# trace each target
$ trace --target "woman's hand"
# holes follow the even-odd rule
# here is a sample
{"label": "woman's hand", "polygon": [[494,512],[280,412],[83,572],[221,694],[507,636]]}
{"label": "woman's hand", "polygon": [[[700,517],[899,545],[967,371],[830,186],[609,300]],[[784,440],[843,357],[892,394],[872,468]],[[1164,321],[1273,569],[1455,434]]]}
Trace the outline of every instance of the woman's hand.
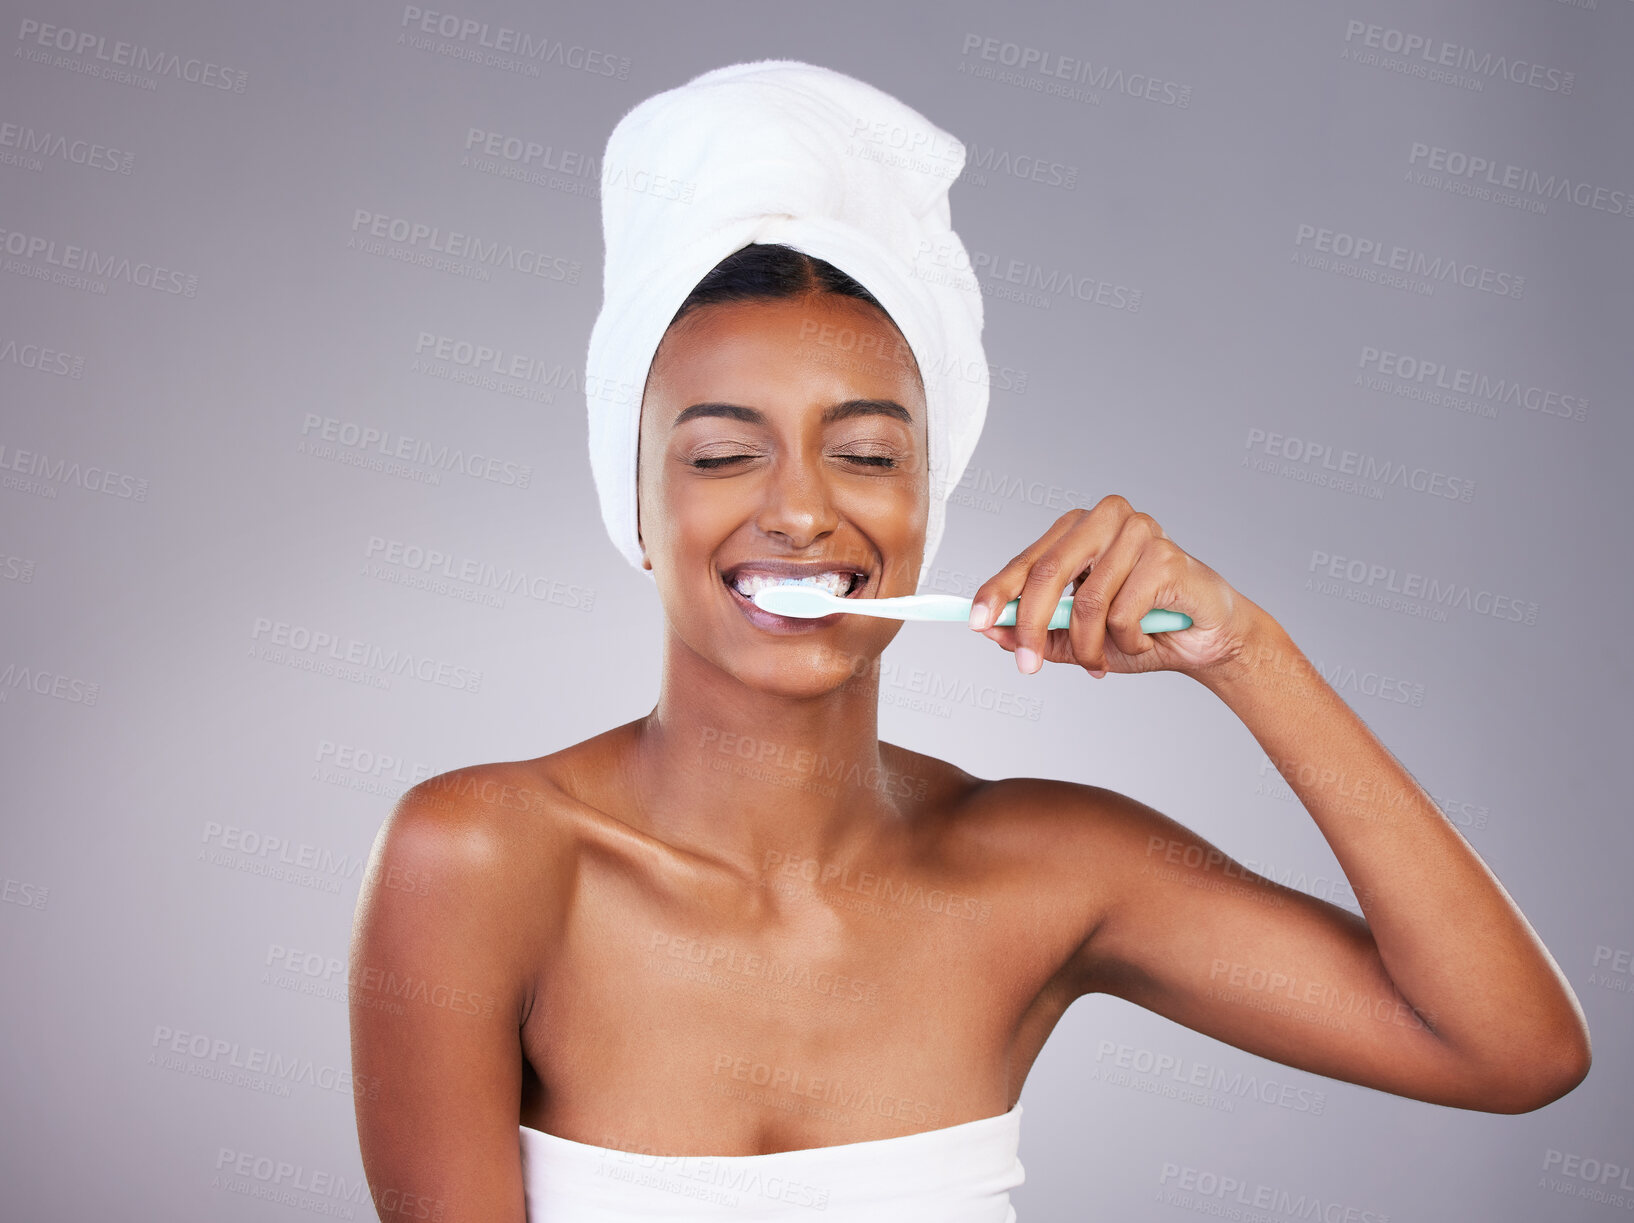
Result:
{"label": "woman's hand", "polygon": [[[1090,509],[1076,508],[1061,516],[1046,533],[979,588],[973,600],[972,627],[1014,654],[1023,674],[1038,671],[1044,661],[1079,664],[1099,679],[1110,671],[1130,673],[1168,669],[1196,677],[1235,664],[1264,612],[1212,570],[1174,544],[1152,516],[1134,510],[1124,497],[1112,493]],[[1193,622],[1185,629],[1146,635],[1139,627],[1140,617],[1157,608],[1185,613]],[[1070,583],[1074,597],[1070,627],[1052,630],[1045,627]],[[1006,602],[1020,596],[1016,626],[987,627]]]}

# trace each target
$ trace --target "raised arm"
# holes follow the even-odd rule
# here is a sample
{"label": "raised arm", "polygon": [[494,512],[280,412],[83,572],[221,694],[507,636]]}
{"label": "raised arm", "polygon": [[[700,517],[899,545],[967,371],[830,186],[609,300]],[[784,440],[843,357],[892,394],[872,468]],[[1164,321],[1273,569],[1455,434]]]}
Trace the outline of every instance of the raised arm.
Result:
{"label": "raised arm", "polygon": [[[1433,830],[1399,837],[1399,852],[1418,861],[1402,866],[1377,892],[1351,878],[1371,922],[1329,902],[1265,879],[1172,819],[1133,799],[1093,787],[1073,787],[1061,800],[1078,806],[1097,831],[1086,841],[1106,903],[1073,962],[1078,993],[1110,993],[1241,1049],[1297,1068],[1427,1102],[1483,1111],[1515,1113],[1539,1108],[1571,1090],[1588,1071],[1586,1029],[1552,959],[1498,884],[1466,849],[1483,878],[1474,890],[1461,885],[1448,863],[1456,855],[1423,847],[1441,836]],[[1361,878],[1378,878],[1398,851],[1379,845]],[[1365,849],[1347,855],[1353,865],[1370,861]],[[1419,816],[1428,825],[1443,818],[1431,808]],[[1375,926],[1396,937],[1381,941]]]}
{"label": "raised arm", "polygon": [[[1068,788],[1062,800],[1081,805],[1097,832],[1094,855],[1083,859],[1105,901],[1076,959],[1084,987],[1117,994],[1206,1034],[1290,1065],[1427,1101],[1493,1112],[1530,1112],[1566,1094],[1586,1076],[1592,1056],[1582,1009],[1557,964],[1497,879],[1429,796],[1329,685],[1273,618],[1176,545],[1153,518],[1111,495],[1090,511],[1071,511],[978,591],[977,603],[989,611],[1020,595],[1016,627],[991,627],[977,614],[972,625],[1015,654],[1023,671],[1037,670],[1039,659],[1076,663],[1095,676],[1169,669],[1188,674],[1212,690],[1253,734],[1325,836],[1361,905],[1363,917],[1262,879],[1173,821],[1139,803],[1088,787]],[[1173,633],[1143,634],[1139,618],[1158,607],[1187,613],[1193,624]],[[1047,631],[1049,615],[1067,582],[1076,580],[1071,626]]]}
{"label": "raised arm", "polygon": [[1171,819],[1136,801],[1098,790],[1095,802],[1109,899],[1102,920],[1079,952],[1086,988],[1113,993],[1226,1042],[1289,1065],[1413,1098],[1464,1108],[1509,1113],[1535,1110],[1567,1093],[1586,1076],[1590,1061],[1589,1034],[1574,993],[1519,908],[1454,826],[1279,628],[1267,620],[1243,652],[1240,665],[1206,680],[1254,734],[1327,838],[1359,902],[1364,917],[1262,878]]}
{"label": "raised arm", "polygon": [[375,1206],[382,1219],[433,1218],[446,1223],[525,1223],[519,1128],[522,1058],[519,1031],[528,1003],[523,928],[505,872],[505,838],[480,803],[449,801],[452,790],[433,777],[402,797],[374,843],[356,914],[349,964],[352,1058],[355,1078],[379,1089],[355,1094],[361,1156]]}

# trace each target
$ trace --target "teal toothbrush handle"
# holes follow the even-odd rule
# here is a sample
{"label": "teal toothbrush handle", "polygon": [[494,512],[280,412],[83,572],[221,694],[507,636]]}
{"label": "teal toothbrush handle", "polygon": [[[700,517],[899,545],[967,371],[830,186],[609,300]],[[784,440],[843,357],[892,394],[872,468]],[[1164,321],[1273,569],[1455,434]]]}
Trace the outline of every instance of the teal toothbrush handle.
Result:
{"label": "teal toothbrush handle", "polygon": [[[1154,609],[1144,614],[1139,623],[1140,630],[1148,634],[1180,630],[1191,626],[1193,622],[1189,615],[1165,609]],[[1047,625],[1048,629],[1061,629],[1069,626],[1074,595],[1066,595],[1061,598]],[[1011,600],[1002,608],[993,626],[1015,626],[1019,600]]]}

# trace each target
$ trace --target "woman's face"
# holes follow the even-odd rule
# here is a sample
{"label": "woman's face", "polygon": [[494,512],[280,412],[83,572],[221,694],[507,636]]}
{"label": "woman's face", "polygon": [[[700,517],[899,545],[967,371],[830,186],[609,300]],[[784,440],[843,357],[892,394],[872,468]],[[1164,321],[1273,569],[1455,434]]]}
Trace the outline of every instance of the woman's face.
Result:
{"label": "woman's face", "polygon": [[637,512],[643,549],[673,631],[698,655],[760,687],[779,676],[807,689],[857,674],[899,631],[900,621],[840,615],[825,623],[773,620],[734,588],[751,574],[794,565],[863,575],[849,591],[866,599],[914,593],[923,555],[928,509],[926,409],[919,374],[905,341],[883,312],[859,299],[820,293],[797,298],[712,305],[691,311],[664,336],[651,369],[641,410]]}

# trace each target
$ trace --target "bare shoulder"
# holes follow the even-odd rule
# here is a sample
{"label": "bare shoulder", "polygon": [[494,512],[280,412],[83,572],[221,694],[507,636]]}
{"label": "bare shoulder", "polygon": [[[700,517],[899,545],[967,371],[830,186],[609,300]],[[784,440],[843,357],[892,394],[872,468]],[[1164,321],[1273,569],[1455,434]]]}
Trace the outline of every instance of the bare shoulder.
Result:
{"label": "bare shoulder", "polygon": [[440,819],[465,834],[495,837],[570,836],[575,826],[574,816],[599,803],[606,780],[629,750],[634,721],[602,731],[588,738],[534,758],[475,764],[454,769],[421,781],[404,794],[398,812],[408,808],[434,825]]}
{"label": "bare shoulder", "polygon": [[1106,787],[1057,779],[1030,777],[982,778],[943,760],[899,748],[907,773],[929,781],[927,797],[940,794],[940,802],[967,832],[982,839],[990,849],[1011,852],[1029,858],[1040,851],[1053,858],[1068,856],[1080,881],[1085,867],[1138,845],[1160,825],[1181,827],[1145,804]]}
{"label": "bare shoulder", "polygon": [[1175,853],[1192,859],[1213,849],[1186,828],[1143,802],[1107,787],[1058,779],[1023,776],[985,779],[944,760],[893,748],[892,765],[924,783],[925,804],[915,821],[918,856],[959,891],[983,899],[996,947],[1013,949],[1023,940],[1061,1007],[1076,996],[1115,988],[1123,965],[1107,962],[1108,930],[1137,941],[1153,910],[1143,899]]}
{"label": "bare shoulder", "polygon": [[1073,943],[1082,991],[1105,986],[1090,975],[1104,973],[1089,953],[1091,942],[1111,924],[1140,920],[1141,906],[1130,902],[1173,873],[1175,863],[1219,874],[1250,876],[1221,851],[1180,822],[1136,798],[1103,786],[1049,778],[1015,777],[987,780],[964,774],[965,781],[957,792],[957,838],[987,862],[994,887],[1007,887],[1017,909]]}
{"label": "bare shoulder", "polygon": [[606,840],[617,821],[608,819],[607,812],[618,808],[618,799],[609,792],[609,779],[620,775],[619,765],[628,750],[632,723],[612,728],[539,757],[475,764],[453,769],[420,781],[402,796],[381,831],[378,843],[480,877],[487,892],[527,898],[536,907],[542,897],[559,896],[571,891],[571,875],[580,849],[590,840]]}
{"label": "bare shoulder", "polygon": [[1120,828],[1129,825],[1131,800],[1103,787],[1034,777],[983,778],[949,762],[890,744],[893,766],[901,770],[900,790],[920,800],[928,829],[949,848],[960,847],[981,860],[994,875],[1013,874],[1036,887],[1047,887],[1052,876],[1067,881],[1074,895],[1082,893],[1097,864],[1107,861]]}
{"label": "bare shoulder", "polygon": [[1098,785],[1032,777],[1012,777],[988,783],[970,798],[993,836],[1014,847],[1042,877],[1065,875],[1068,888],[1095,899],[1099,916],[1106,916],[1117,902],[1144,886],[1143,880],[1169,863],[1218,869],[1231,860],[1209,842],[1177,820],[1132,796]]}
{"label": "bare shoulder", "polygon": [[460,767],[422,780],[402,795],[381,830],[381,837],[406,850],[418,847],[475,865],[500,866],[492,857],[511,858],[522,842],[549,836],[561,821],[553,818],[564,802],[549,770],[530,766],[534,762],[494,762]]}
{"label": "bare shoulder", "polygon": [[375,837],[362,899],[379,908],[395,896],[399,903],[418,898],[412,910],[450,920],[456,915],[467,928],[510,928],[520,937],[538,933],[536,919],[549,913],[551,899],[563,896],[572,862],[572,821],[563,815],[573,805],[551,769],[539,761],[504,761],[459,767],[418,782],[400,797]]}

